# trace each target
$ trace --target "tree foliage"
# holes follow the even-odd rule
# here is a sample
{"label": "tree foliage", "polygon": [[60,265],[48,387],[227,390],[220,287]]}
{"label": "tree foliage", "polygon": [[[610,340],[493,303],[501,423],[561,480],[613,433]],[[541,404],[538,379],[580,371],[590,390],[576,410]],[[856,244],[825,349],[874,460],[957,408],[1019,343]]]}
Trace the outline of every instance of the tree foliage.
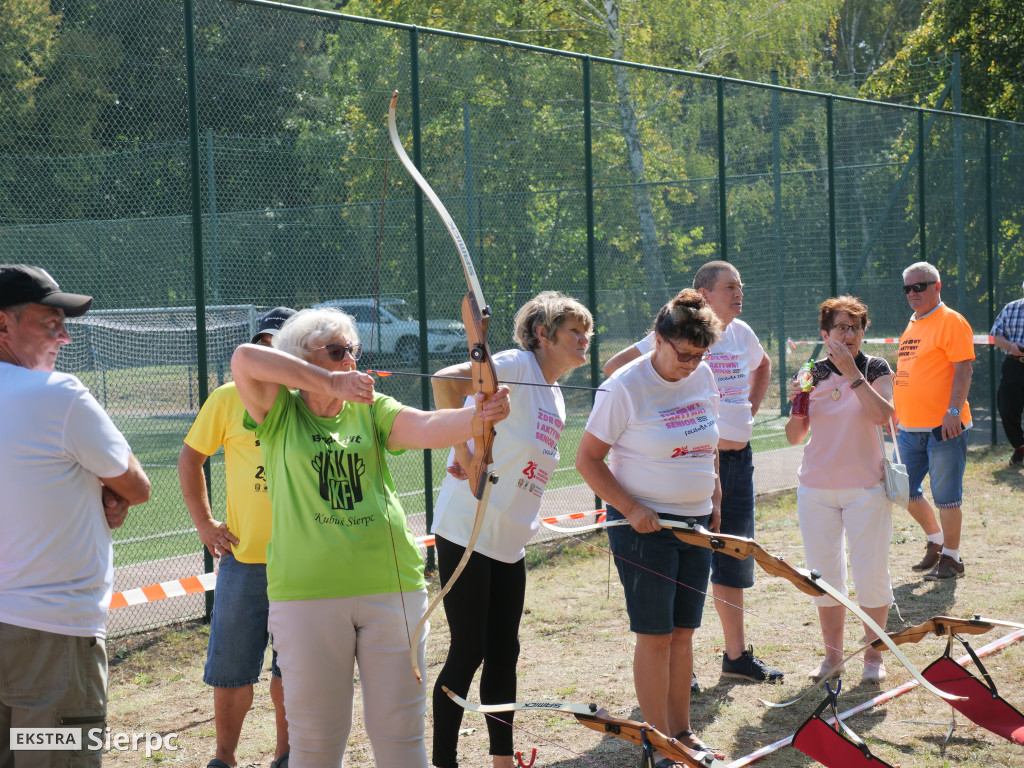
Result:
{"label": "tree foliage", "polygon": [[[1016,0],[933,0],[926,8],[922,23],[909,36],[905,45],[868,83],[866,93],[881,98],[903,90],[915,63],[937,55],[961,51],[962,112],[1014,120],[1024,120],[1024,4]],[[925,101],[933,99],[942,84],[937,83]]]}

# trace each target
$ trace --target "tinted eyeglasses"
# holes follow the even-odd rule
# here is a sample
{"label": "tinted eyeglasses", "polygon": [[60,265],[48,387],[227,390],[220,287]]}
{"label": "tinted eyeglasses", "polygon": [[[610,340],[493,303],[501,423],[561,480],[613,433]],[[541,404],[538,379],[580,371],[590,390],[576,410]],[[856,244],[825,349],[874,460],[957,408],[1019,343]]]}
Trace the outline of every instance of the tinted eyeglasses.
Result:
{"label": "tinted eyeglasses", "polygon": [[917,293],[921,293],[925,291],[927,287],[935,284],[939,281],[927,281],[925,282],[918,282],[911,284],[902,286],[905,294],[909,295],[912,292]]}
{"label": "tinted eyeglasses", "polygon": [[361,344],[348,345],[336,344],[328,344],[324,346],[313,348],[312,352],[321,349],[326,350],[330,360],[334,362],[341,362],[344,358],[346,354],[350,354],[354,361],[358,361],[361,356],[362,348]]}
{"label": "tinted eyeglasses", "polygon": [[832,325],[830,330],[836,331],[840,334],[845,336],[850,333],[859,333],[863,330],[861,326],[857,325],[840,324]]}
{"label": "tinted eyeglasses", "polygon": [[677,358],[678,362],[685,363],[700,362],[705,359],[708,353],[706,349],[699,353],[690,354],[684,353],[679,353],[673,344],[669,344]]}

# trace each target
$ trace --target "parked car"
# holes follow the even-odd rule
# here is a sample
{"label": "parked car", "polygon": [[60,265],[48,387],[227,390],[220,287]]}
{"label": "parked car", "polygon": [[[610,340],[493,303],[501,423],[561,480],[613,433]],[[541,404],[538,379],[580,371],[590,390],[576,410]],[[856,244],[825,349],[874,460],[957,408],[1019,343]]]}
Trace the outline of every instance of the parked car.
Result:
{"label": "parked car", "polygon": [[[419,360],[420,324],[414,308],[402,299],[381,297],[378,306],[373,298],[336,299],[323,302],[314,306],[338,308],[352,316],[364,350],[364,355],[372,354],[376,359],[391,359],[405,367],[418,366]],[[427,344],[428,354],[431,358],[446,359],[460,359],[468,356],[465,329],[463,323],[455,320],[435,319],[427,321]]]}

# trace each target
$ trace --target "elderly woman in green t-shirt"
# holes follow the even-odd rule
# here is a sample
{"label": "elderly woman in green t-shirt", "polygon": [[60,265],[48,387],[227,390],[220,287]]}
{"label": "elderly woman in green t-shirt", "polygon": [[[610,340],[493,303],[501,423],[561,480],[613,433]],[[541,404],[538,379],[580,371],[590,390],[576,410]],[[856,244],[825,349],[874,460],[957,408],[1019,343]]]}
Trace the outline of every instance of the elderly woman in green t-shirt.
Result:
{"label": "elderly woman in green t-shirt", "polygon": [[[407,662],[411,633],[426,609],[427,598],[421,557],[397,496],[385,459],[385,452],[446,447],[472,439],[474,411],[485,421],[496,422],[509,415],[507,386],[490,399],[478,398],[476,408],[421,411],[374,392],[374,379],[355,370],[361,350],[352,317],[335,309],[302,310],[282,327],[272,349],[245,344],[232,356],[232,373],[248,414],[247,423],[260,441],[273,511],[272,535],[267,554],[269,622],[283,678],[291,748],[289,768],[341,766],[351,725],[354,663],[359,665],[366,728],[378,765],[427,766],[424,738],[425,686],[418,684]],[[425,642],[418,647],[420,669],[425,667]]]}

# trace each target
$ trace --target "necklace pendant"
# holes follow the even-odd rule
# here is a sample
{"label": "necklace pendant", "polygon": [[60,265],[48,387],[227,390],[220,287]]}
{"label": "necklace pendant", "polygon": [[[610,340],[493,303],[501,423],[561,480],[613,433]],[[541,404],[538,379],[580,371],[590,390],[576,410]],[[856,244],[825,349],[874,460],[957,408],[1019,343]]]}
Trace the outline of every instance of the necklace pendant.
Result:
{"label": "necklace pendant", "polygon": [[836,402],[842,395],[841,390],[835,389],[831,395],[832,399]]}

